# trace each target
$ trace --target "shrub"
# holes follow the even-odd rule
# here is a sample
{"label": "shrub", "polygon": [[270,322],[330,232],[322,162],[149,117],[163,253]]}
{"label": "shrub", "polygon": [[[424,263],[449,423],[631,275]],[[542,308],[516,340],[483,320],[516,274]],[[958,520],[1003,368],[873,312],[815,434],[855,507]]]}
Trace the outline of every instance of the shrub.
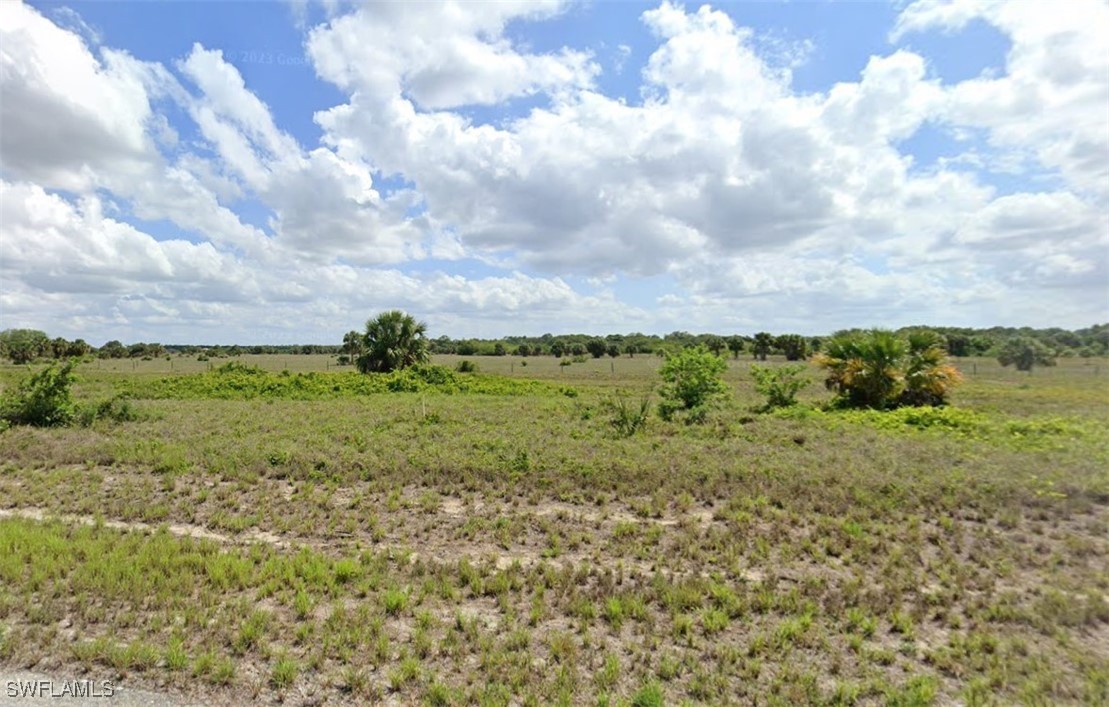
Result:
{"label": "shrub", "polygon": [[76,364],[76,360],[69,360],[59,366],[52,364],[34,374],[20,384],[15,393],[7,396],[0,403],[0,418],[10,424],[19,424],[46,427],[67,425],[74,419],[75,411],[70,389],[77,376],[73,371]]}
{"label": "shrub", "polygon": [[814,357],[814,361],[827,370],[825,386],[837,393],[837,402],[847,407],[887,409],[904,405],[943,405],[953,385],[961,381],[961,376],[955,368],[946,362],[946,355],[938,335],[929,331],[913,332],[907,338],[885,330],[877,329],[865,332],[856,332],[835,337],[825,345],[825,350]]}
{"label": "shrub", "polygon": [[478,365],[472,361],[464,359],[458,362],[455,370],[460,373],[473,373],[478,371]]}
{"label": "shrub", "polygon": [[89,427],[94,421],[103,419],[115,422],[122,422],[138,420],[139,416],[128,399],[121,396],[116,397],[94,403],[79,406],[76,412],[75,419],[82,426]]}
{"label": "shrub", "polygon": [[639,401],[637,406],[622,398],[607,399],[601,405],[610,414],[609,423],[618,437],[631,437],[645,426],[648,418],[651,404],[650,392]]}
{"label": "shrub", "polygon": [[806,365],[788,365],[775,368],[753,365],[750,370],[757,392],[767,397],[766,410],[791,406],[796,403],[796,395],[808,385],[811,380],[805,375]]}
{"label": "shrub", "polygon": [[1055,366],[1055,360],[1051,350],[1038,340],[1027,337],[1015,337],[1010,339],[999,349],[997,359],[1004,368],[1014,364],[1018,371],[1031,371],[1036,366]]}
{"label": "shrub", "polygon": [[726,362],[702,346],[685,349],[679,353],[667,357],[659,370],[664,383],[659,393],[663,399],[659,406],[659,415],[666,420],[671,420],[677,412],[685,412],[688,422],[698,422],[703,420],[708,406],[726,393],[727,389],[721,377],[728,366]]}

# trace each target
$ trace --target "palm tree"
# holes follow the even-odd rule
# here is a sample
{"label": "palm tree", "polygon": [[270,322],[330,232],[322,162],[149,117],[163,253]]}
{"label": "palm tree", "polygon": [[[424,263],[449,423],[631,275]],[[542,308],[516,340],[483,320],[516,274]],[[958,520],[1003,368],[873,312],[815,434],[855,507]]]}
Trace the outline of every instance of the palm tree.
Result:
{"label": "palm tree", "polygon": [[904,389],[900,396],[899,402],[904,405],[922,406],[927,405],[935,406],[944,404],[951,388],[962,380],[962,376],[956,368],[947,362],[947,353],[944,346],[944,338],[935,332],[927,330],[910,332],[907,338],[909,348],[904,373]]}
{"label": "palm tree", "polygon": [[961,376],[955,368],[946,362],[946,354],[939,336],[930,331],[912,332],[905,338],[890,331],[876,329],[865,332],[856,332],[835,337],[825,344],[824,351],[815,355],[814,361],[826,369],[826,387],[837,392],[847,406],[882,409],[904,405],[939,405],[944,403],[951,388],[961,380]]}
{"label": "palm tree", "polygon": [[825,352],[817,358],[817,363],[827,369],[826,387],[837,392],[852,407],[886,408],[897,399],[903,388],[903,379],[900,364],[908,349],[907,343],[892,332],[878,329],[862,334],[852,334],[834,338],[827,346]]}
{"label": "palm tree", "polygon": [[375,372],[390,372],[430,360],[426,335],[426,324],[399,310],[392,310],[383,313],[367,321],[363,342],[362,354],[358,357],[357,364],[360,371],[364,373]]}

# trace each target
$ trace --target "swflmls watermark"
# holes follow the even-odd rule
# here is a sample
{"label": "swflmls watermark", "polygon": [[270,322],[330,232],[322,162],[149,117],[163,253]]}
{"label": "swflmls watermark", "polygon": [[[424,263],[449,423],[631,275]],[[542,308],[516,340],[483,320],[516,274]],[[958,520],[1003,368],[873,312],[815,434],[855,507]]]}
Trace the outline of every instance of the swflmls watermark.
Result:
{"label": "swflmls watermark", "polygon": [[115,695],[116,688],[113,682],[109,680],[67,680],[63,681],[45,680],[7,680],[5,685],[7,698],[63,698],[67,697],[92,698],[109,698]]}

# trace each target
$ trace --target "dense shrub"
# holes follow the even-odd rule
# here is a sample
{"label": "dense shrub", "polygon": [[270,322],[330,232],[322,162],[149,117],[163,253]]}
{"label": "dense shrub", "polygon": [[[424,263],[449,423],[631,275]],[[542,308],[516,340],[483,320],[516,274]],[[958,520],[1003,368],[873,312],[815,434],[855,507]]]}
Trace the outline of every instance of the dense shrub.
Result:
{"label": "dense shrub", "polygon": [[666,420],[671,420],[679,411],[685,415],[688,423],[702,421],[710,404],[728,391],[721,377],[728,366],[725,361],[704,347],[699,346],[685,349],[678,353],[667,357],[659,371],[664,383],[660,390],[662,400],[659,405],[659,415]]}
{"label": "dense shrub", "polygon": [[46,427],[68,425],[72,420],[76,411],[71,396],[71,387],[77,376],[73,371],[77,361],[70,360],[60,365],[52,364],[35,373],[21,383],[13,394],[5,395],[0,404],[0,419],[11,425],[28,425]]}

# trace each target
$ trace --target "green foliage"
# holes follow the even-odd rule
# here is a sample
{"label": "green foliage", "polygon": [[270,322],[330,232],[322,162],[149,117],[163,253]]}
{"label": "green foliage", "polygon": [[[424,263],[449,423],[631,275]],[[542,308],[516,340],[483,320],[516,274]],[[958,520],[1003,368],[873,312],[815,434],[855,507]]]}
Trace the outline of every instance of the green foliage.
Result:
{"label": "green foliage", "polygon": [[1014,337],[1005,342],[998,351],[997,359],[1000,364],[1006,367],[1014,364],[1018,371],[1032,371],[1035,366],[1054,366],[1056,362],[1051,350],[1038,340],[1028,337]]}
{"label": "green foliage", "polygon": [[958,371],[948,364],[938,335],[928,331],[913,332],[905,336],[886,330],[875,329],[863,332],[851,332],[837,336],[826,343],[824,351],[814,357],[814,361],[826,369],[825,386],[837,393],[839,403],[847,407],[885,409],[905,405],[940,405],[944,403],[951,388],[962,379]]}
{"label": "green foliage", "polygon": [[766,332],[760,332],[755,334],[752,347],[752,351],[754,358],[765,361],[773,346],[774,339],[770,333]]}
{"label": "green foliage", "polygon": [[768,367],[752,365],[750,371],[757,392],[767,397],[766,409],[793,406],[796,402],[796,395],[811,382],[805,373],[807,367],[802,364],[777,367]]}
{"label": "green foliage", "polygon": [[603,408],[609,413],[609,423],[618,437],[631,437],[644,428],[648,420],[651,404],[650,394],[648,393],[639,401],[638,405],[634,405],[624,398],[614,398],[605,400],[602,404]]}
{"label": "green foliage", "polygon": [[586,343],[585,348],[594,358],[601,358],[606,354],[608,346],[602,339],[592,339]]}
{"label": "green foliage", "polygon": [[727,392],[727,387],[721,378],[727,367],[726,362],[705,348],[699,346],[685,349],[674,355],[667,357],[659,371],[664,383],[659,393],[663,399],[659,406],[659,415],[669,421],[679,411],[686,413],[688,422],[703,420],[707,406]]}
{"label": "green foliage", "polygon": [[392,393],[433,392],[448,394],[514,395],[563,393],[565,388],[542,382],[479,374],[460,376],[447,367],[435,365],[420,365],[387,373],[363,375],[351,372],[274,373],[236,362],[231,362],[205,373],[148,379],[134,379],[120,386],[129,397],[161,399],[253,399],[257,398],[299,400],[330,399]]}
{"label": "green foliage", "polygon": [[27,425],[43,427],[64,426],[72,421],[76,412],[70,389],[77,376],[73,371],[77,361],[71,360],[59,365],[52,364],[32,375],[21,383],[14,394],[6,395],[0,403],[0,419],[12,425]]}
{"label": "green foliage", "polygon": [[8,329],[0,332],[0,355],[10,358],[13,363],[20,364],[29,363],[38,357],[45,354],[50,346],[50,339],[43,331],[29,329]]}
{"label": "green foliage", "polygon": [[809,355],[809,342],[802,336],[795,334],[789,334],[777,337],[775,341],[775,345],[784,355],[788,361],[797,361],[804,360]]}
{"label": "green foliage", "polygon": [[427,362],[430,357],[426,335],[426,324],[417,321],[411,316],[399,310],[390,310],[368,321],[362,343],[362,352],[357,359],[358,370],[363,373],[377,372],[386,373]]}
{"label": "green foliage", "polygon": [[134,408],[130,400],[122,396],[117,396],[95,403],[77,405],[75,419],[81,426],[88,427],[98,420],[107,420],[113,422],[123,422],[134,421],[140,418],[139,414]]}
{"label": "green foliage", "polygon": [[467,359],[463,359],[457,363],[455,370],[460,373],[474,373],[478,371],[478,367],[476,363]]}

